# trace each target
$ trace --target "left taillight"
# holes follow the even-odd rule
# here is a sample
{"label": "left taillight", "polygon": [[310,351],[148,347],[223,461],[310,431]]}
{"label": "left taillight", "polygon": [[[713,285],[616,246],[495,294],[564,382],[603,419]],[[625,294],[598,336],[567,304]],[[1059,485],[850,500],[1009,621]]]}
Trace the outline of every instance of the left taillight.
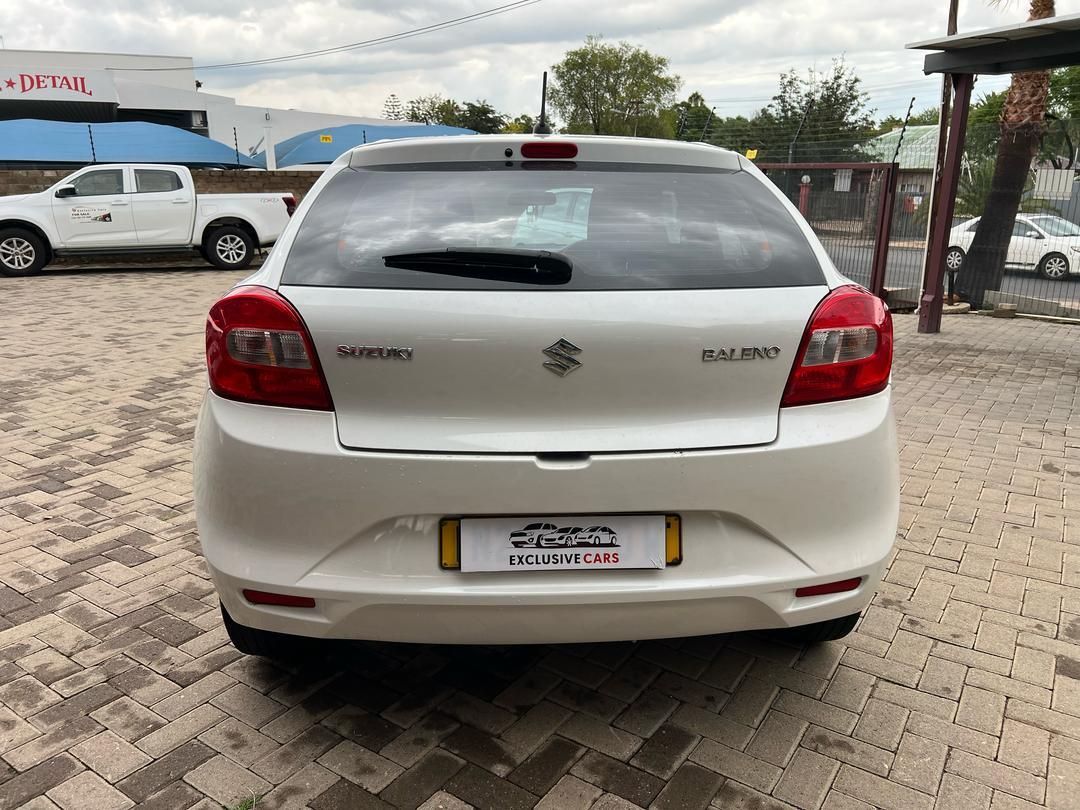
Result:
{"label": "left taillight", "polygon": [[811,318],[804,335],[781,402],[781,406],[796,406],[829,402],[865,396],[882,391],[888,386],[892,365],[893,331],[891,315],[883,302],[864,288],[854,285],[845,285],[835,289],[821,301]]}
{"label": "left taillight", "polygon": [[290,218],[293,215],[297,207],[298,203],[296,197],[293,195],[285,195],[281,197],[286,207],[287,213]]}
{"label": "left taillight", "polygon": [[333,409],[332,401],[307,329],[300,316],[288,301],[273,290],[255,285],[235,288],[212,306],[206,322],[206,357],[211,390],[222,397],[249,403],[328,411]]}

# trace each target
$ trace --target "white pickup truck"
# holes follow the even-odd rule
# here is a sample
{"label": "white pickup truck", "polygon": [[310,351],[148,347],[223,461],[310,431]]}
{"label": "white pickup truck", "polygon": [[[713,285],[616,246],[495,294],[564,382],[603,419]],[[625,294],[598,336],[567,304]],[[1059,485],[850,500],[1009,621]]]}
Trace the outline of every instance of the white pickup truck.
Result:
{"label": "white pickup truck", "polygon": [[97,164],[78,170],[44,191],[34,194],[0,197],[0,275],[19,276],[37,273],[56,256],[72,255],[197,252],[222,269],[242,269],[250,263],[257,249],[275,243],[296,207],[296,197],[288,192],[221,194],[195,194],[191,172],[183,166],[152,164]]}

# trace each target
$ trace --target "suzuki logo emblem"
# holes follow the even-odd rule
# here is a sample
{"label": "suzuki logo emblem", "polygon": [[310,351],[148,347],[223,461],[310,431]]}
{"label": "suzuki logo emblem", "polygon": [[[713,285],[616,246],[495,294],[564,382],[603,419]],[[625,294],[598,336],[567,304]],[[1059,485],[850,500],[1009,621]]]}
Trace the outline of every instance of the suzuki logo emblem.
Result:
{"label": "suzuki logo emblem", "polygon": [[581,362],[572,356],[580,354],[582,350],[564,338],[560,339],[542,351],[550,360],[543,363],[544,367],[561,377],[564,377],[581,366]]}

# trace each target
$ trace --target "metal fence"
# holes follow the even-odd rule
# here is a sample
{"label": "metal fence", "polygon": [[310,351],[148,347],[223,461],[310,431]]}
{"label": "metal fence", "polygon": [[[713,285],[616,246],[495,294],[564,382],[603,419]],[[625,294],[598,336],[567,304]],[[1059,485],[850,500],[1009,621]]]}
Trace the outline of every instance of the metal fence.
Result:
{"label": "metal fence", "polygon": [[880,296],[887,297],[887,248],[892,221],[897,166],[889,163],[762,163],[758,164],[774,183],[785,192],[812,226],[839,270]]}
{"label": "metal fence", "polygon": [[[805,215],[840,270],[854,280],[873,289],[875,269],[881,276],[882,292],[893,307],[915,306],[920,296],[926,245],[926,231],[937,139],[935,126],[908,128],[897,153],[898,131],[861,144],[858,151],[874,164],[759,164]],[[1005,271],[997,290],[988,293],[984,304],[1015,303],[1020,312],[1080,318],[1080,185],[1076,181],[1076,170],[1080,168],[1080,121],[1054,121],[1049,124],[1042,148],[1034,161],[1010,238]],[[999,129],[996,124],[970,125],[946,263],[960,293],[966,281],[964,263],[991,188]],[[878,221],[883,199],[881,165],[898,157],[894,198],[887,230]],[[887,246],[878,241],[883,232],[888,234]]]}

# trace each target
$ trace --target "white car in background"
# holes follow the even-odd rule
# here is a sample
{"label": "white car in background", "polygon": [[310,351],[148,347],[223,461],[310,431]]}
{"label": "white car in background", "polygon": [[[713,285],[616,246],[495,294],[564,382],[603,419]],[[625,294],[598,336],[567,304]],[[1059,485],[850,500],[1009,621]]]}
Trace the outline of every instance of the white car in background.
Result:
{"label": "white car in background", "polygon": [[25,276],[40,272],[55,256],[197,253],[219,268],[239,270],[248,267],[258,249],[272,245],[283,231],[298,203],[291,192],[196,194],[190,169],[177,165],[153,164],[95,164],[74,172],[44,191],[32,194],[0,197],[0,275]]}
{"label": "white car in background", "polygon": [[[279,657],[295,649],[297,637],[479,644],[590,642],[673,637],[768,628],[795,628],[810,642],[848,634],[874,594],[895,542],[899,505],[897,446],[891,409],[892,321],[882,301],[840,275],[798,211],[750,161],[725,149],[673,141],[579,136],[462,136],[375,143],[346,153],[319,179],[262,268],[213,305],[205,327],[209,385],[196,428],[194,476],[199,535],[232,641],[242,652]],[[562,204],[573,193],[567,228],[534,227],[541,208]]]}
{"label": "white car in background", "polygon": [[[1048,214],[1020,214],[1015,221],[1006,259],[1006,268],[1035,269],[1044,277],[1054,280],[1066,279],[1070,274],[1080,273],[1080,227],[1060,216]],[[951,228],[945,266],[951,271],[959,271],[971,246],[980,218],[975,218]]]}

